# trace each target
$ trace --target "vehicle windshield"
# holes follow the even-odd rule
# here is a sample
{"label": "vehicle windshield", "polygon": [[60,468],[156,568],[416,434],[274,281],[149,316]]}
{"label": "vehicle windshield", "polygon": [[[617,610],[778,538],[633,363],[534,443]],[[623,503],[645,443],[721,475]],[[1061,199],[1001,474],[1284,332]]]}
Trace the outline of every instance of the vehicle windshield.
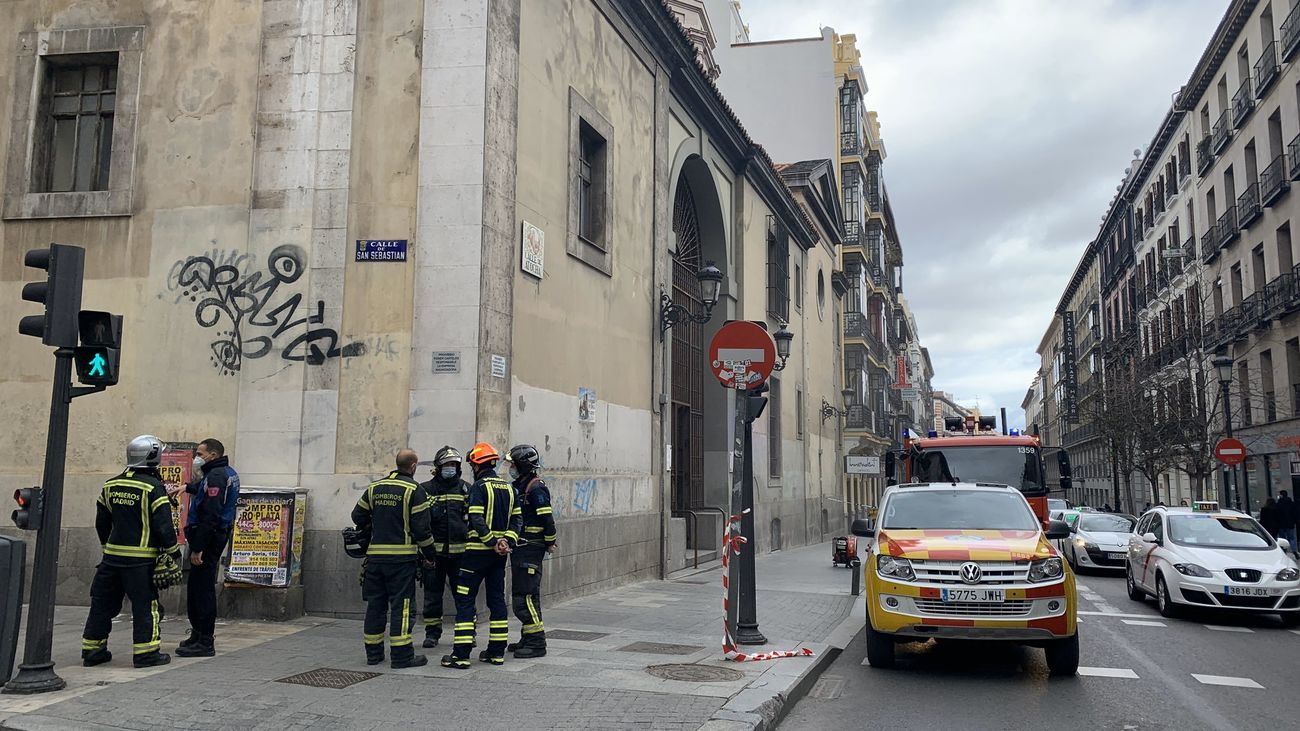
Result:
{"label": "vehicle windshield", "polygon": [[1006,530],[1038,531],[1039,522],[1020,494],[965,490],[926,490],[910,493],[901,491],[892,495],[884,507],[880,525],[884,530],[927,529]]}
{"label": "vehicle windshield", "polygon": [[1170,537],[1175,543],[1192,547],[1255,550],[1269,549],[1274,545],[1272,540],[1255,519],[1242,516],[1184,515],[1171,515],[1169,519]]}
{"label": "vehicle windshield", "polygon": [[913,453],[911,479],[916,482],[985,482],[1010,485],[1030,495],[1039,495],[1045,492],[1037,447],[1012,445],[967,446],[918,450]]}
{"label": "vehicle windshield", "polygon": [[1048,499],[1048,506],[1049,510],[1058,510],[1063,511],[1069,509],[1068,501],[1061,499]]}
{"label": "vehicle windshield", "polygon": [[1090,514],[1082,517],[1079,523],[1079,529],[1083,531],[1117,533],[1131,533],[1137,520],[1129,515],[1111,514]]}

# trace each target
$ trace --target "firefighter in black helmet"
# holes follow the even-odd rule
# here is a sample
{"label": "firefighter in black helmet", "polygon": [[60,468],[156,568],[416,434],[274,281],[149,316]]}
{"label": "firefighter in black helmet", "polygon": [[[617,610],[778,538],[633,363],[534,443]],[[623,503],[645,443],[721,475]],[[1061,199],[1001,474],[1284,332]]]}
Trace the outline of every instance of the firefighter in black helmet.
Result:
{"label": "firefighter in black helmet", "polygon": [[393,668],[417,667],[428,663],[426,656],[413,654],[411,629],[413,618],[416,573],[420,554],[430,561],[435,558],[429,518],[430,503],[423,488],[412,478],[419,458],[413,450],[403,449],[396,454],[396,469],[383,478],[370,484],[352,511],[352,522],[363,532],[369,529],[370,535],[363,572],[363,598],[367,603],[363,633],[368,665],[376,665],[384,660],[384,631],[388,625]]}
{"label": "firefighter in black helmet", "polygon": [[557,537],[548,487],[538,474],[541,464],[540,455],[533,445],[522,444],[511,448],[507,457],[514,488],[521,505],[524,543],[512,554],[512,603],[515,614],[522,624],[521,640],[507,647],[518,658],[533,658],[546,656],[546,639],[541,613],[540,593],[543,561],[546,553],[556,551]]}
{"label": "firefighter in black helmet", "polygon": [[476,480],[470,490],[468,511],[469,525],[466,547],[455,592],[457,610],[452,654],[442,657],[443,667],[464,669],[469,667],[469,655],[474,642],[476,597],[480,584],[484,584],[489,615],[489,641],[486,649],[478,656],[481,661],[496,665],[503,665],[508,637],[508,609],[505,598],[505,572],[507,557],[517,543],[521,526],[521,512],[512,486],[497,476],[495,468],[500,456],[490,444],[478,443],[467,456]]}
{"label": "firefighter in black helmet", "polygon": [[470,485],[461,478],[463,458],[459,452],[450,446],[445,446],[435,455],[433,467],[434,477],[422,485],[431,502],[430,516],[436,554],[431,565],[426,565],[423,570],[424,604],[423,612],[425,631],[424,648],[434,648],[442,636],[444,584],[452,594],[454,601],[457,577],[464,552],[467,530],[467,499]]}

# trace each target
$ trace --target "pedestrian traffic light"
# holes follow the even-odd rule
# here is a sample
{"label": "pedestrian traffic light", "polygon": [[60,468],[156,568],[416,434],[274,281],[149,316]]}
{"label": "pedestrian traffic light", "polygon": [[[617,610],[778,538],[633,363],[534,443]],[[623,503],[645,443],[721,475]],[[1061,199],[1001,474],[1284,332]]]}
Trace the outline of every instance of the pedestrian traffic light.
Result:
{"label": "pedestrian traffic light", "polygon": [[76,348],[74,360],[78,381],[83,384],[95,386],[111,386],[117,384],[122,325],[122,316],[106,312],[86,310],[79,313],[78,322],[81,345]]}
{"label": "pedestrian traffic light", "polygon": [[11,512],[11,519],[17,527],[24,530],[40,530],[43,512],[43,493],[39,487],[31,487],[14,490],[14,498],[17,508]]}
{"label": "pedestrian traffic light", "polygon": [[48,274],[45,282],[29,282],[22,288],[22,300],[45,304],[45,313],[41,315],[29,315],[21,318],[18,329],[21,334],[41,338],[46,345],[58,347],[75,347],[78,343],[78,314],[80,310],[84,264],[84,248],[52,243],[49,248],[28,250],[24,258],[24,266],[45,270]]}

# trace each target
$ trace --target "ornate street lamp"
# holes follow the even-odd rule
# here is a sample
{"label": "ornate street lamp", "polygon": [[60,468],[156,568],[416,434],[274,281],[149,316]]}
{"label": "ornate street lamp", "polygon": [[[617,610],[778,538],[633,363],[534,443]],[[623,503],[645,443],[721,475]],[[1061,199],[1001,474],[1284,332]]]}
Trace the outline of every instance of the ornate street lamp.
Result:
{"label": "ornate street lamp", "polygon": [[712,311],[719,301],[723,273],[710,262],[695,274],[701,286],[701,296],[704,309],[703,313],[693,313],[686,307],[673,302],[671,297],[665,292],[661,292],[661,308],[660,317],[661,331],[660,338],[662,342],[668,329],[681,322],[688,321],[700,324],[708,322],[711,318]]}
{"label": "ornate street lamp", "polygon": [[782,371],[786,367],[786,363],[791,352],[791,343],[794,337],[793,333],[787,330],[787,324],[782,321],[777,332],[773,334],[775,342],[777,356],[780,362],[774,365],[773,370],[778,371]]}
{"label": "ornate street lamp", "polygon": [[[1218,381],[1221,388],[1221,396],[1224,408],[1225,430],[1225,437],[1232,437],[1231,405],[1229,389],[1233,373],[1234,359],[1224,353],[1218,353],[1211,361],[1216,371]],[[1234,502],[1231,487],[1235,479],[1235,468],[1225,468],[1223,474],[1225,502],[1227,507],[1231,508]],[[1233,473],[1230,481],[1229,472]]]}

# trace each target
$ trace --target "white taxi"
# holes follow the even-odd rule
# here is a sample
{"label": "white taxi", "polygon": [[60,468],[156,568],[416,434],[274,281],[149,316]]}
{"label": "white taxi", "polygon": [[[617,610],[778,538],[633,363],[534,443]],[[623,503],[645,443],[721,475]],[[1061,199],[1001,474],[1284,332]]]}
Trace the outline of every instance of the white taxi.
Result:
{"label": "white taxi", "polygon": [[1300,568],[1252,517],[1234,510],[1221,510],[1216,502],[1197,502],[1191,507],[1157,507],[1142,515],[1129,539],[1126,567],[1127,590],[1130,598],[1141,602],[1148,594],[1155,595],[1161,613],[1168,618],[1178,615],[1184,606],[1223,608],[1254,613],[1279,613],[1286,626],[1300,626]]}

